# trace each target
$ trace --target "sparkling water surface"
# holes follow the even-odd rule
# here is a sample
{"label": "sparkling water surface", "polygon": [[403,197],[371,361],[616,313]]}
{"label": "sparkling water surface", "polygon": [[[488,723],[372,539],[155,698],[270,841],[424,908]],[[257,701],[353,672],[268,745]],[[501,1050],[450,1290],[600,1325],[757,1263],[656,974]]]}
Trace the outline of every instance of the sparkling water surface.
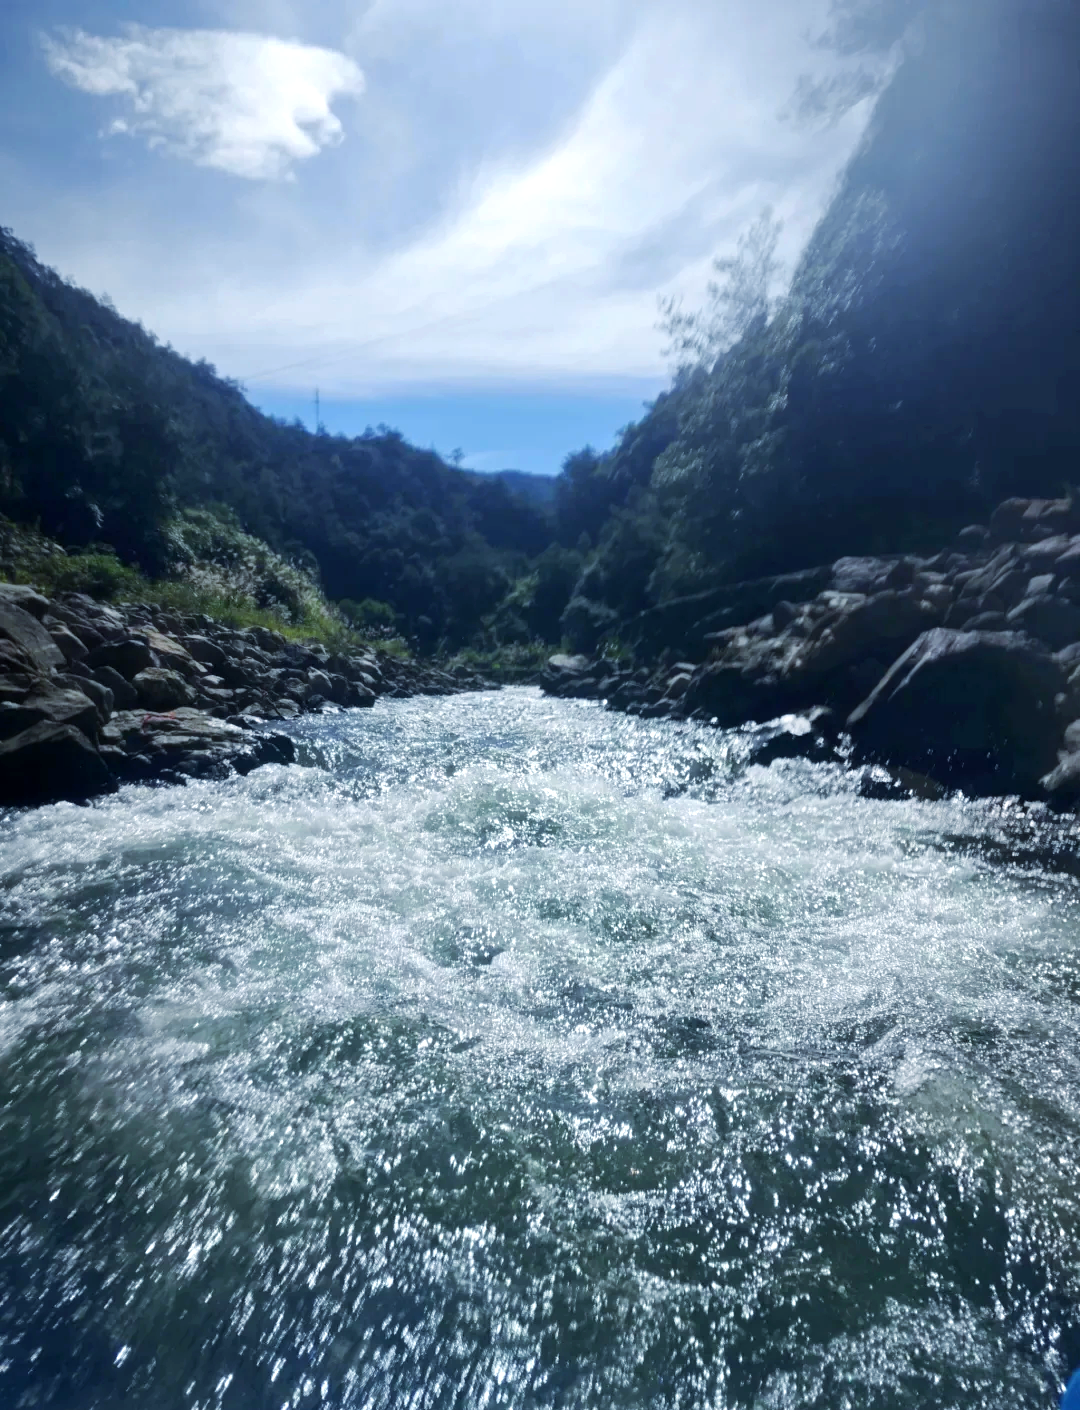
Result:
{"label": "sparkling water surface", "polygon": [[744,768],[745,736],[625,717],[516,689],[306,719],[291,726],[304,765],[180,789],[127,789],[87,810],[65,805],[0,817],[0,1406],[98,1410],[285,1410],[289,1407],[723,1407],[906,1410],[1050,1407],[1080,1351],[1080,861],[1077,826],[997,803],[863,801],[840,769],[794,761]]}

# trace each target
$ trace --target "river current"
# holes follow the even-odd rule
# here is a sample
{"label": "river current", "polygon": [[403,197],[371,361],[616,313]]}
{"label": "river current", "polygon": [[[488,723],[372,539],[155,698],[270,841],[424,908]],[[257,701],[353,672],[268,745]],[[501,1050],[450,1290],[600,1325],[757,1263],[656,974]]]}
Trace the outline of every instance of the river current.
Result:
{"label": "river current", "polygon": [[791,761],[746,768],[744,735],[628,718],[524,688],[309,718],[290,725],[303,765],[179,789],[128,788],[86,810],[67,805],[0,817],[0,1405],[17,1410],[290,1410],[671,1407],[753,1410],[1022,1410],[1053,1406],[1065,1372],[1080,1361],[1080,881],[1077,827],[999,803],[866,801],[837,767]]}

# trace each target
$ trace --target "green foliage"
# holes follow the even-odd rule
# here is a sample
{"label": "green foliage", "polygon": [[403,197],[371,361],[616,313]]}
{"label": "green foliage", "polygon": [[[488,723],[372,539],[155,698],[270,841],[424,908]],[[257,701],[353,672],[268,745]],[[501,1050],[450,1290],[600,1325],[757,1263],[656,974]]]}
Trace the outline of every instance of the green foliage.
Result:
{"label": "green foliage", "polygon": [[44,560],[34,573],[36,584],[48,595],[79,592],[105,601],[136,599],[146,583],[139,572],[121,563],[112,550],[106,551],[78,553],[71,556]]}
{"label": "green foliage", "polygon": [[498,646],[490,649],[465,648],[455,654],[444,664],[449,671],[462,668],[501,684],[510,684],[531,681],[542,668],[551,652],[551,646],[538,643],[522,643]]}
{"label": "green foliage", "polygon": [[565,640],[572,651],[590,655],[595,653],[606,636],[615,632],[618,622],[618,614],[605,603],[579,594],[570,601],[562,617]]}
{"label": "green foliage", "polygon": [[357,629],[373,632],[383,632],[392,633],[396,626],[397,616],[390,604],[367,598],[360,602],[345,599],[338,603],[338,609],[349,623]]}
{"label": "green foliage", "polygon": [[776,287],[783,269],[776,255],[782,224],[766,206],[755,222],[739,237],[736,255],[715,258],[712,267],[718,277],[707,285],[708,301],[704,309],[687,313],[675,297],[660,301],[661,327],[669,339],[667,354],[678,370],[698,368],[708,371],[724,353],[746,336],[755,326],[764,326],[777,308]]}
{"label": "green foliage", "polygon": [[[308,432],[262,415],[206,362],[192,363],[45,267],[10,232],[0,230],[0,511],[25,523],[34,522],[69,549],[106,541],[123,561],[157,577],[196,561],[212,564],[220,581],[201,585],[229,599],[258,576],[257,606],[297,622],[309,608],[293,570],[320,584],[332,598],[388,603],[409,635],[429,645],[475,633],[497,587],[503,590],[516,574],[518,560],[541,552],[553,536],[546,509],[501,480],[448,467],[434,452],[417,450],[387,426],[352,439]],[[255,542],[268,546],[284,569],[253,559]]]}

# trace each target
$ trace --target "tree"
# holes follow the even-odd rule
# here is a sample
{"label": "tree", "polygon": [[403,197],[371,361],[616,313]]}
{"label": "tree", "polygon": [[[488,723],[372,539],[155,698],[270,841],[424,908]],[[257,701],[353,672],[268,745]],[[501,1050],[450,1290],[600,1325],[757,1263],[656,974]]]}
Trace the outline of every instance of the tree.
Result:
{"label": "tree", "polygon": [[660,302],[660,327],[670,340],[665,352],[683,376],[696,365],[708,370],[756,325],[767,323],[776,307],[775,289],[783,267],[776,255],[782,225],[768,206],[739,238],[736,255],[716,258],[712,266],[717,278],[709,283],[707,307],[697,312],[684,313],[680,300],[673,297]]}

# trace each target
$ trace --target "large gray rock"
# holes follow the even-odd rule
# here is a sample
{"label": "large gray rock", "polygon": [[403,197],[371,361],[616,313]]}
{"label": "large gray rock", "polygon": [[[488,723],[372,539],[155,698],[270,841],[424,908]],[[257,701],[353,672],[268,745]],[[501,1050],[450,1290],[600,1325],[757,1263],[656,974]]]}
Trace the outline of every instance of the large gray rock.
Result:
{"label": "large gray rock", "polygon": [[50,602],[32,587],[5,583],[0,585],[0,603],[17,606],[37,619],[41,619],[50,609]]}
{"label": "large gray rock", "polygon": [[1056,766],[1061,733],[1054,702],[1066,683],[1064,669],[1050,654],[1019,633],[977,633],[938,628],[925,633],[890,668],[873,692],[848,718],[848,727],[862,756],[884,763],[916,770],[940,781],[982,794],[1020,793],[1025,796],[1041,796],[1041,779]]}
{"label": "large gray rock", "polygon": [[180,706],[194,706],[197,691],[177,673],[162,667],[152,667],[141,671],[134,677],[132,684],[137,693],[140,704],[149,712],[169,712]]}
{"label": "large gray rock", "polygon": [[154,629],[148,629],[145,634],[147,643],[157,660],[158,664],[181,675],[187,680],[196,680],[205,674],[205,670],[175,638]]}
{"label": "large gray rock", "polygon": [[94,680],[110,690],[114,698],[114,708],[122,710],[132,709],[138,704],[138,693],[130,682],[111,666],[104,665],[96,668],[92,674]]}
{"label": "large gray rock", "polygon": [[156,664],[154,655],[146,641],[134,637],[116,642],[108,643],[93,650],[87,658],[87,664],[91,669],[107,666],[118,672],[125,680],[132,681],[142,671],[152,667]]}
{"label": "large gray rock", "polygon": [[14,601],[0,597],[0,636],[13,644],[30,660],[34,669],[43,673],[65,666],[65,657],[44,626],[33,616]]}
{"label": "large gray rock", "polygon": [[207,666],[215,669],[225,664],[228,658],[224,649],[220,644],[201,634],[184,636],[183,644],[190,655],[197,661]]}
{"label": "large gray rock", "polygon": [[65,661],[70,664],[84,659],[88,653],[86,645],[72,632],[60,622],[56,622],[48,627],[50,636],[63,655]]}
{"label": "large gray rock", "polygon": [[1012,630],[1020,631],[1047,643],[1053,650],[1059,650],[1072,643],[1080,641],[1080,608],[1058,596],[1044,593],[1039,595],[1026,598],[1008,614],[1007,622]]}
{"label": "large gray rock", "polygon": [[99,720],[103,724],[107,723],[115,708],[115,696],[111,689],[92,678],[86,679],[72,675],[56,677],[59,684],[66,690],[82,693],[95,704]]}
{"label": "large gray rock", "polygon": [[884,591],[862,601],[842,606],[835,616],[826,619],[824,625],[811,640],[797,649],[785,668],[785,674],[791,681],[801,674],[823,675],[853,664],[870,656],[887,661],[893,659],[924,631],[940,622],[940,612],[918,598],[894,591]]}
{"label": "large gray rock", "polygon": [[107,765],[85,735],[73,726],[44,721],[0,743],[0,806],[31,806],[64,800],[81,802],[117,787]]}
{"label": "large gray rock", "polygon": [[925,630],[940,620],[940,610],[913,594],[887,590],[872,596],[827,591],[815,606],[821,609],[808,639],[794,633],[793,626],[777,638],[759,638],[737,628],[715,637],[719,659],[696,670],[683,696],[682,711],[695,718],[713,721],[721,727],[732,727],[752,721],[763,722],[822,703],[847,712],[872,688],[891,662]]}
{"label": "large gray rock", "polygon": [[18,703],[0,702],[0,738],[10,738],[43,722],[75,727],[94,743],[97,739],[99,723],[98,711],[94,701],[79,690],[57,688],[44,682],[40,687],[27,695]]}

